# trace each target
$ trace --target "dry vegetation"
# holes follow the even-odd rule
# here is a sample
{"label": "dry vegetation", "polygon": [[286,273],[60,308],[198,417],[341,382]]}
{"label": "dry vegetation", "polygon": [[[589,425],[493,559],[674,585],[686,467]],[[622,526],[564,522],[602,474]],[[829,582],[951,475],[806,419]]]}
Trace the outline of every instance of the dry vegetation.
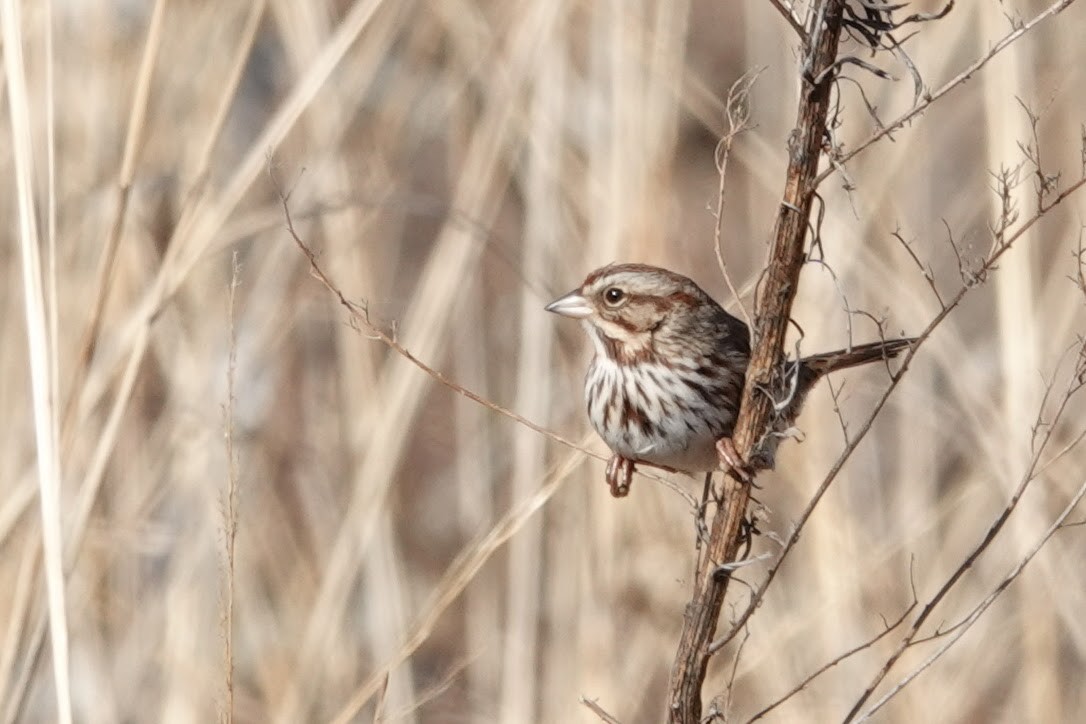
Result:
{"label": "dry vegetation", "polygon": [[[660,720],[695,568],[697,480],[638,477],[630,498],[614,501],[603,482],[602,444],[587,432],[579,389],[589,345],[541,306],[608,260],[645,260],[687,273],[738,312],[719,266],[715,241],[748,310],[782,193],[788,136],[796,117],[798,41],[777,0],[418,2],[0,0],[4,73],[0,368],[0,599],[0,723],[75,721],[248,722],[538,722]],[[1086,190],[1076,193],[1086,165],[1086,2],[967,0],[903,44],[928,92],[953,86],[902,128],[825,172],[815,262],[806,264],[793,313],[807,354],[899,332],[927,335],[882,410],[830,486],[819,488],[891,384],[885,369],[853,370],[814,392],[799,423],[805,439],[782,444],[776,470],[762,475],[752,560],[734,572],[705,689],[706,712],[745,722],[790,693],[765,721],[1073,721],[1086,707],[1086,528],[1074,506],[1086,483],[1083,335],[1086,331]],[[894,75],[882,80],[855,63],[844,67],[834,141],[846,155],[879,130],[863,100],[888,124],[918,102],[908,63],[850,41],[844,50]],[[729,87],[757,69],[748,100],[750,128],[733,137],[722,187],[716,163]],[[966,82],[953,80],[1016,29],[1021,31]],[[780,552],[801,519],[807,521],[782,565]],[[935,12],[944,3],[918,0],[903,12]],[[773,570],[754,615],[743,613]],[[1057,5],[1063,13],[1023,26]]]}

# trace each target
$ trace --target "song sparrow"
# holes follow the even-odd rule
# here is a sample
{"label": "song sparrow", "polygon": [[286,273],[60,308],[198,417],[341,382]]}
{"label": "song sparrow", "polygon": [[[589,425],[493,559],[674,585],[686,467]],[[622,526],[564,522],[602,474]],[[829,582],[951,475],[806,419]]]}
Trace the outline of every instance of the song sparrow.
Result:
{"label": "song sparrow", "polygon": [[[689,278],[662,268],[638,264],[615,264],[592,271],[578,288],[547,305],[545,310],[580,320],[596,349],[585,379],[585,395],[589,420],[614,454],[607,467],[607,479],[614,497],[626,496],[636,462],[685,473],[709,472],[723,465],[741,475],[749,475],[746,464],[736,452],[730,437],[738,415],[750,353],[749,331],[745,323],[728,313]],[[775,428],[781,431],[794,420],[807,393],[819,378],[836,370],[894,357],[915,340],[898,338],[801,359],[798,366],[792,365],[790,383]]]}

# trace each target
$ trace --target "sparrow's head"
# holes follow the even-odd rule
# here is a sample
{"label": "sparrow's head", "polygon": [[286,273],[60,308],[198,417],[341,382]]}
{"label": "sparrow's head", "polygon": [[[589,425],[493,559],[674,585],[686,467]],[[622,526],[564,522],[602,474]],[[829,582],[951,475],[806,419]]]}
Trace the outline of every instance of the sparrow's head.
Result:
{"label": "sparrow's head", "polygon": [[557,299],[545,307],[546,311],[581,320],[600,352],[619,359],[633,357],[651,350],[655,336],[680,332],[690,321],[699,317],[705,308],[719,309],[718,305],[690,279],[661,268],[638,264],[616,264],[600,268],[589,274],[580,287]]}

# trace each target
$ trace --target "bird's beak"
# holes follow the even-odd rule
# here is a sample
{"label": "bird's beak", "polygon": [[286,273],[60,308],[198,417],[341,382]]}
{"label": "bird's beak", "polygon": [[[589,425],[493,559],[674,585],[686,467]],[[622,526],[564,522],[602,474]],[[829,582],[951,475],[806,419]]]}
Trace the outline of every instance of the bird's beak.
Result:
{"label": "bird's beak", "polygon": [[575,290],[550,303],[545,308],[546,311],[576,319],[582,319],[586,318],[592,314],[592,309],[585,297],[580,294],[579,290]]}

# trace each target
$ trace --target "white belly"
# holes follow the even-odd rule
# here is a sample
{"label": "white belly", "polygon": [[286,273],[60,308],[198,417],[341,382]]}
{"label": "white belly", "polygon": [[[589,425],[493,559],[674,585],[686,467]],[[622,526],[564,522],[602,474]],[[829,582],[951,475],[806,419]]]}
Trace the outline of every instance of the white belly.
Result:
{"label": "white belly", "polygon": [[[696,395],[692,396],[679,374],[673,369],[651,364],[638,375],[633,375],[607,358],[596,356],[586,379],[586,396],[589,417],[595,429],[613,451],[626,458],[648,462],[691,473],[718,469],[715,442],[734,422],[732,413],[721,404],[712,404]],[[660,390],[657,395],[646,390]]]}

